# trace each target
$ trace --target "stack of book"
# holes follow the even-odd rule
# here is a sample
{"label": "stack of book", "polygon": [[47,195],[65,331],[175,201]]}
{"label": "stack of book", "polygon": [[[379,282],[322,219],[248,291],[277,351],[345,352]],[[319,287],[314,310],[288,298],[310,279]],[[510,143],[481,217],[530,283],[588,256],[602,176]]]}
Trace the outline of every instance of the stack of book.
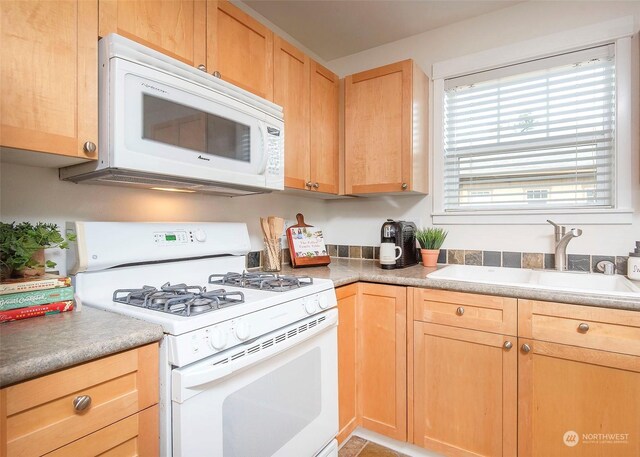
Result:
{"label": "stack of book", "polygon": [[9,279],[0,283],[0,323],[74,310],[74,293],[70,278],[48,274],[43,276],[32,278]]}

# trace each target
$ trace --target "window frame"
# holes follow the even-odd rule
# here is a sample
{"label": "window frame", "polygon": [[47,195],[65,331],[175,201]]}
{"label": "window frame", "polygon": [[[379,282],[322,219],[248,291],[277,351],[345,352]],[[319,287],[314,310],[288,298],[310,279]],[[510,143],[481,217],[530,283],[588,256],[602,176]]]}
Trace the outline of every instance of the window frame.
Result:
{"label": "window frame", "polygon": [[[553,218],[561,223],[588,224],[631,224],[633,219],[631,195],[632,185],[631,169],[632,159],[631,97],[632,93],[631,74],[631,37],[634,25],[632,16],[618,19],[505,46],[435,64],[433,66],[432,166],[433,173],[432,186],[432,218],[434,224],[498,224],[502,225],[545,224],[547,218]],[[536,59],[546,58],[558,54],[610,43],[614,44],[616,60],[616,110],[614,199],[612,208],[547,208],[470,211],[444,211],[444,161],[443,141],[444,135],[444,115],[445,79],[456,77],[504,66],[517,64]]]}

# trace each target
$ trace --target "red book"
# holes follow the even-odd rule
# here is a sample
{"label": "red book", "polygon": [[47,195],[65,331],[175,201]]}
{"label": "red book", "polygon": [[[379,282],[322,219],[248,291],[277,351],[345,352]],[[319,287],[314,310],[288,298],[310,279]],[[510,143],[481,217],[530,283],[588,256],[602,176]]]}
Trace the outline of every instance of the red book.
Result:
{"label": "red book", "polygon": [[68,301],[64,301],[15,309],[3,311],[0,311],[0,323],[24,319],[51,314],[56,314],[62,312],[70,311],[74,309],[74,303],[72,299]]}

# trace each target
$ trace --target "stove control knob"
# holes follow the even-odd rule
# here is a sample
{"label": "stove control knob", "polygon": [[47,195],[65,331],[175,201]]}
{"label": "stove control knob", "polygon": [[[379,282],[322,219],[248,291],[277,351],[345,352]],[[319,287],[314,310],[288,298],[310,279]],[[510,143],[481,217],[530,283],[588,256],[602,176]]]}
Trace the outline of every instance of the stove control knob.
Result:
{"label": "stove control knob", "polygon": [[205,231],[199,229],[194,232],[195,238],[198,242],[202,242],[206,241],[207,236]]}
{"label": "stove control knob", "polygon": [[328,308],[329,304],[328,298],[325,296],[320,295],[318,298],[319,307],[324,310]]}
{"label": "stove control knob", "polygon": [[305,311],[310,315],[315,313],[317,309],[317,299],[313,298],[307,300],[304,304]]}
{"label": "stove control knob", "polygon": [[212,329],[209,333],[209,343],[211,347],[215,350],[220,350],[224,348],[227,344],[227,338],[228,340],[227,333],[223,330],[217,327]]}
{"label": "stove control knob", "polygon": [[235,334],[237,338],[241,341],[244,341],[250,338],[250,326],[246,322],[240,321],[236,324],[235,330]]}

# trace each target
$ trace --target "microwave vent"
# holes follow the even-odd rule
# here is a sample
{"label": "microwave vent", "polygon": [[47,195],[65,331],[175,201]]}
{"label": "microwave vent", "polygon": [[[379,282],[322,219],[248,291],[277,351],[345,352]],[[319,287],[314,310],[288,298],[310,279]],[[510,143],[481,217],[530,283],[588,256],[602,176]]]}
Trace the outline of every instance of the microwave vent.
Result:
{"label": "microwave vent", "polygon": [[81,182],[85,183],[94,184],[125,186],[141,188],[161,187],[192,191],[202,193],[224,196],[239,196],[264,193],[269,191],[230,187],[227,185],[217,185],[213,183],[194,180],[184,180],[167,176],[157,176],[146,173],[139,173],[114,169],[113,168],[77,176],[68,179],[77,183]]}

